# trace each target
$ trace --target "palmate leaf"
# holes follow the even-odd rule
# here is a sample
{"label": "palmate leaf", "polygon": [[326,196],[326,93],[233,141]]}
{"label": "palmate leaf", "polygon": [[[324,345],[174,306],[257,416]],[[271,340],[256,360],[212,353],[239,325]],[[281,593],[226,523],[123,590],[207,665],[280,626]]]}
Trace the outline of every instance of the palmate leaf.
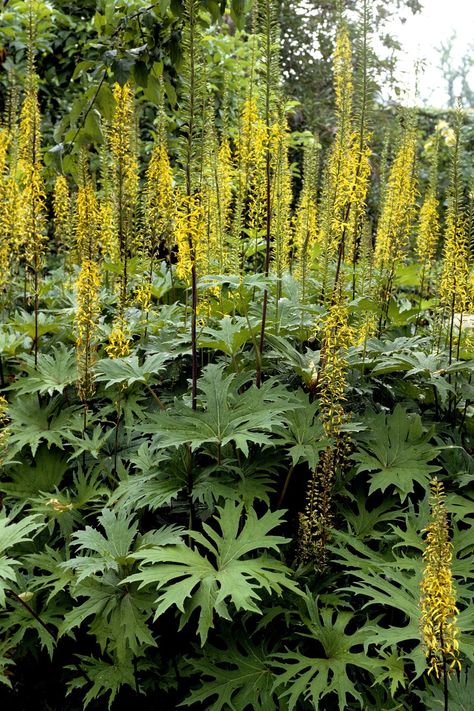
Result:
{"label": "palmate leaf", "polygon": [[253,709],[251,711],[277,711],[279,704],[273,689],[275,677],[269,652],[263,645],[257,646],[249,639],[226,638],[224,650],[209,644],[204,647],[202,656],[190,660],[190,666],[193,672],[197,674],[200,680],[200,687],[193,690],[181,705],[186,706],[200,704],[199,708],[213,709],[212,711]]}
{"label": "palmate leaf", "polygon": [[179,532],[173,525],[138,536],[138,523],[121,511],[115,512],[105,509],[99,518],[103,533],[89,526],[73,535],[73,543],[82,554],[58,565],[59,569],[76,573],[70,587],[73,598],[86,598],[83,602],[67,612],[59,629],[60,635],[69,634],[73,629],[92,617],[88,630],[96,636],[100,646],[115,654],[122,661],[130,651],[136,654],[144,646],[156,644],[147,624],[153,596],[145,591],[140,592],[135,584],[125,588],[120,585],[136,563],[132,554],[142,546],[175,544],[181,541]]}
{"label": "palmate leaf", "polygon": [[23,369],[26,373],[26,377],[21,377],[12,384],[9,389],[15,391],[19,395],[35,393],[52,395],[57,392],[62,393],[65,388],[76,381],[77,375],[76,357],[73,349],[69,349],[63,344],[51,347],[51,353],[39,353],[37,365],[35,365],[34,356],[28,355],[22,355],[26,365]]}
{"label": "palmate leaf", "polygon": [[310,657],[297,651],[293,652],[279,653],[273,655],[275,667],[280,670],[276,677],[274,688],[282,699],[287,701],[289,711],[298,708],[301,700],[309,701],[314,709],[319,708],[321,700],[330,694],[337,695],[339,705],[333,708],[346,709],[350,700],[355,699],[362,703],[363,699],[351,676],[351,670],[363,669],[373,677],[380,671],[380,661],[367,656],[362,649],[371,631],[366,625],[348,634],[347,627],[353,626],[354,616],[353,611],[323,607],[307,596],[305,599],[307,611],[301,615],[307,630],[303,637],[310,637],[321,644],[324,654]]}
{"label": "palmate leaf", "polygon": [[403,502],[413,490],[415,482],[426,488],[433,472],[438,471],[440,467],[429,463],[437,456],[439,450],[428,442],[432,433],[424,433],[420,416],[409,414],[398,404],[393,413],[388,415],[380,414],[369,419],[367,431],[359,436],[359,451],[351,456],[358,464],[356,472],[369,472],[370,480],[369,495],[378,490],[383,492],[390,486],[394,486]]}
{"label": "palmate leaf", "polygon": [[188,444],[194,449],[206,444],[215,444],[223,447],[232,441],[247,457],[249,450],[249,443],[268,444],[271,440],[270,434],[273,427],[281,422],[283,414],[299,406],[288,390],[269,379],[259,388],[253,385],[241,394],[238,388],[244,383],[235,381],[235,374],[225,375],[223,366],[211,364],[205,370],[199,381],[199,388],[203,395],[204,411],[194,411],[182,402],[175,402],[173,411],[151,415],[150,423],[138,428],[143,432],[156,434],[155,442],[156,448],[177,447],[183,444]]}
{"label": "palmate leaf", "polygon": [[9,481],[0,482],[0,491],[6,492],[9,497],[19,499],[28,499],[36,495],[41,491],[53,491],[60,486],[68,468],[68,462],[59,456],[57,451],[49,450],[45,447],[40,447],[34,459],[34,465],[29,465],[25,461],[11,466],[8,473]]}
{"label": "palmate leaf", "polygon": [[176,544],[181,540],[178,529],[173,526],[164,527],[141,538],[137,537],[138,527],[138,522],[121,510],[116,512],[105,508],[97,519],[103,528],[103,533],[96,529],[88,526],[84,530],[73,533],[72,542],[84,555],[75,557],[62,564],[63,569],[73,569],[76,573],[76,579],[78,583],[89,576],[108,571],[120,572],[122,567],[131,565],[134,559],[130,556],[140,545],[153,543],[164,545]]}
{"label": "palmate leaf", "polygon": [[327,447],[330,441],[324,434],[323,426],[317,416],[319,409],[318,403],[309,403],[309,395],[300,390],[296,392],[301,407],[287,414],[286,418],[287,422],[284,427],[280,426],[275,427],[274,431],[288,448],[288,453],[291,458],[293,467],[302,462],[307,463],[310,469],[314,470],[319,460],[319,453]]}
{"label": "palmate leaf", "polygon": [[106,383],[106,389],[112,386],[121,385],[126,385],[129,387],[135,383],[148,383],[160,373],[164,370],[164,363],[171,358],[169,353],[157,353],[146,358],[143,364],[140,364],[138,357],[135,355],[114,359],[102,359],[95,365],[96,381]]}
{"label": "palmate leaf", "polygon": [[33,532],[38,530],[41,525],[41,518],[38,516],[27,516],[17,522],[11,522],[3,512],[0,516],[0,606],[5,606],[5,592],[11,583],[16,580],[16,574],[15,567],[19,565],[18,561],[3,555],[7,550],[21,543],[32,540]]}
{"label": "palmate leaf", "polygon": [[11,418],[9,444],[15,454],[25,446],[29,446],[34,457],[41,442],[45,442],[49,448],[55,444],[59,449],[64,449],[64,442],[71,431],[81,432],[83,428],[83,416],[79,407],[70,406],[65,408],[59,395],[45,405],[41,406],[36,395],[19,397],[10,407],[8,413]]}
{"label": "palmate leaf", "polygon": [[230,620],[229,602],[238,610],[245,610],[260,614],[260,593],[262,589],[280,595],[285,587],[298,594],[299,590],[291,577],[291,571],[279,559],[263,554],[249,559],[248,554],[258,551],[276,550],[289,539],[268,533],[282,522],[282,512],[267,512],[259,519],[253,509],[246,514],[245,521],[241,526],[243,506],[228,500],[223,508],[218,507],[219,515],[215,517],[220,533],[206,524],[202,524],[206,535],[191,531],[187,533],[198,545],[193,549],[184,544],[151,548],[140,551],[132,556],[141,561],[141,571],[130,576],[124,582],[138,582],[140,586],[151,585],[159,591],[155,619],[175,605],[181,612],[181,628],[185,625],[194,611],[199,609],[198,628],[202,646],[206,642],[214,614]]}
{"label": "palmate leaf", "polygon": [[[473,700],[474,696],[474,671],[472,666],[468,665],[463,667],[458,677],[453,675],[449,680],[448,687],[448,702],[450,711],[472,711]],[[442,711],[445,707],[444,694],[443,689],[441,684],[433,684],[430,690],[422,692],[415,692],[424,705],[424,708],[434,711]]]}
{"label": "palmate leaf", "polygon": [[[133,688],[135,687],[135,678],[133,662],[131,656],[123,660],[111,662],[101,659],[97,659],[91,656],[80,655],[76,655],[79,661],[81,669],[87,674],[87,679],[82,676],[78,676],[68,683],[68,694],[75,689],[84,687],[88,679],[92,682],[92,686],[85,695],[83,701],[85,710],[91,702],[103,696],[109,694],[107,708],[110,710],[118,692],[123,685],[127,685]],[[77,674],[77,668],[73,666],[66,667]]]}
{"label": "palmate leaf", "polygon": [[199,337],[198,342],[199,347],[210,348],[221,351],[230,356],[235,356],[239,349],[253,337],[246,318],[242,317],[236,317],[232,318],[226,314],[221,320],[216,329],[207,327]]}

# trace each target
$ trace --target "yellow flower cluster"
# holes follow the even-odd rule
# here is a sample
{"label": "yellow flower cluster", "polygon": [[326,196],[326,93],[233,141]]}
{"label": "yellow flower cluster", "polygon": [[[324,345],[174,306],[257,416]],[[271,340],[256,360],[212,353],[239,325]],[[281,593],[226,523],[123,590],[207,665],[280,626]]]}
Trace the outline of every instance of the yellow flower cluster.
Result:
{"label": "yellow flower cluster", "polygon": [[464,313],[469,310],[471,301],[469,259],[465,220],[464,216],[460,215],[455,216],[448,210],[446,221],[446,230],[443,255],[443,265],[439,288],[440,303],[449,309],[459,313]]}
{"label": "yellow flower cluster", "polygon": [[201,195],[196,194],[189,197],[181,193],[178,197],[177,215],[175,233],[175,238],[178,250],[176,272],[178,278],[189,283],[191,275],[193,259],[197,268],[208,262],[208,255],[204,245],[206,241],[206,225],[204,212],[202,204]]}
{"label": "yellow flower cluster", "polygon": [[128,82],[122,86],[116,83],[113,88],[113,93],[115,108],[112,122],[108,137],[113,164],[113,190],[115,213],[115,224],[118,231],[118,238],[121,259],[126,260],[134,245],[135,229],[135,219],[138,191],[138,164],[136,154],[134,112],[134,94],[131,86]]}
{"label": "yellow flower cluster", "polygon": [[460,134],[462,117],[459,110],[456,117],[455,142],[452,154],[451,184],[449,192],[443,255],[443,264],[439,288],[440,304],[451,312],[451,318],[454,319],[454,312],[465,313],[471,306],[469,251],[465,211],[462,202],[462,187],[460,157]]}
{"label": "yellow flower cluster", "polygon": [[41,117],[38,99],[38,78],[31,67],[26,80],[25,93],[25,97],[21,108],[20,115],[19,146],[19,157],[21,162],[25,164],[36,164],[41,162],[41,134],[40,130],[41,122]]}
{"label": "yellow flower cluster", "polygon": [[86,400],[92,396],[94,389],[92,366],[95,361],[97,330],[97,324],[100,313],[99,291],[101,281],[99,267],[95,261],[85,257],[82,262],[76,286],[77,292],[77,307],[75,320],[76,330],[76,356],[78,377],[77,382],[78,394],[82,400]]}
{"label": "yellow flower cluster", "polygon": [[376,235],[374,261],[376,267],[381,275],[392,272],[397,262],[401,257],[406,246],[413,217],[416,191],[415,170],[416,132],[413,123],[410,119],[405,131],[398,151],[391,168],[385,188],[382,210]]}
{"label": "yellow flower cluster", "polygon": [[426,194],[420,212],[416,248],[416,252],[422,264],[431,265],[436,256],[440,233],[438,206],[438,200],[434,191],[430,188]]}
{"label": "yellow flower cluster", "polygon": [[305,511],[299,515],[298,556],[302,562],[313,561],[320,570],[326,566],[326,546],[333,521],[333,517],[331,501],[333,485],[337,470],[343,462],[346,454],[347,444],[341,429],[345,419],[343,404],[345,397],[347,364],[344,352],[353,341],[353,334],[348,322],[348,313],[340,287],[337,285],[330,308],[323,326],[321,350],[321,362],[317,387],[320,398],[320,408],[322,424],[326,435],[335,440],[335,444],[326,447],[307,487]]}
{"label": "yellow flower cluster", "polygon": [[424,566],[421,587],[420,605],[421,609],[420,626],[429,666],[428,674],[434,672],[437,679],[442,675],[445,662],[449,673],[460,668],[457,616],[458,612],[452,574],[452,545],[449,538],[449,530],[444,488],[442,483],[435,479],[431,482],[431,512],[430,521],[426,529],[426,546],[423,554]]}
{"label": "yellow flower cluster", "polygon": [[129,355],[131,351],[131,341],[126,323],[123,317],[119,316],[116,319],[113,325],[112,330],[109,336],[108,343],[105,349],[109,358],[115,359],[125,357]]}
{"label": "yellow flower cluster", "polygon": [[336,38],[333,62],[334,86],[335,91],[336,111],[338,118],[339,125],[344,127],[351,117],[352,111],[353,80],[352,77],[352,51],[350,39],[347,26],[343,24],[339,27]]}
{"label": "yellow flower cluster", "polygon": [[4,230],[4,224],[8,217],[7,188],[8,177],[7,172],[8,167],[7,162],[10,139],[9,132],[4,129],[0,129],[0,226],[2,237],[0,241],[0,290],[8,283],[10,268],[11,248],[8,231]]}
{"label": "yellow flower cluster", "polygon": [[266,156],[269,149],[269,140],[267,128],[258,110],[257,103],[255,97],[250,97],[245,100],[242,111],[241,124],[241,129],[236,141],[236,154],[238,177],[243,199],[248,201],[248,223],[250,228],[257,231],[263,228],[266,215]]}
{"label": "yellow flower cluster", "polygon": [[21,198],[19,208],[19,222],[20,244],[23,248],[26,263],[36,274],[40,271],[47,238],[46,231],[46,199],[42,173],[41,146],[41,137],[40,128],[41,120],[37,92],[38,79],[33,70],[32,60],[30,56],[31,64],[27,79],[25,97],[20,114],[19,141],[19,166]]}
{"label": "yellow flower cluster", "polygon": [[86,177],[84,181],[78,188],[75,204],[74,226],[75,228],[75,242],[77,254],[79,260],[88,259],[95,259],[97,250],[97,238],[99,219],[98,207],[96,194],[90,179]]}
{"label": "yellow flower cluster", "polygon": [[144,251],[151,257],[157,250],[162,240],[171,249],[171,241],[174,212],[174,202],[173,177],[166,144],[166,138],[164,127],[160,126],[155,144],[152,151],[146,175],[146,180],[144,192],[144,221],[146,246]]}
{"label": "yellow flower cluster", "polygon": [[107,257],[113,262],[118,261],[120,257],[116,226],[114,218],[114,213],[112,204],[107,200],[99,200],[98,211],[97,217],[98,221],[101,247],[102,254]]}
{"label": "yellow flower cluster", "polygon": [[36,273],[40,271],[47,241],[46,226],[46,196],[40,163],[30,164],[23,163],[21,166],[22,170],[21,183],[21,200],[19,208],[20,234],[20,239],[23,246],[26,264]]}
{"label": "yellow flower cluster", "polygon": [[336,252],[339,267],[343,260],[353,263],[363,227],[371,169],[370,162],[371,151],[368,146],[368,136],[364,129],[363,118],[359,117],[361,124],[356,126],[352,105],[353,97],[352,54],[350,41],[346,26],[342,26],[337,33],[334,60],[334,79],[336,94],[337,129],[336,136],[327,161],[320,211],[319,237],[322,251],[322,272],[323,293],[327,292],[328,268]]}
{"label": "yellow flower cluster", "polygon": [[56,243],[58,249],[65,248],[70,250],[71,244],[71,201],[67,179],[63,175],[59,175],[56,179],[54,187],[53,198],[53,226]]}
{"label": "yellow flower cluster", "polygon": [[292,247],[291,212],[291,207],[293,199],[290,167],[288,157],[288,145],[289,135],[286,117],[282,116],[279,120],[273,123],[270,129],[270,148],[272,159],[272,217],[271,226],[273,246],[271,268],[280,278],[285,270],[289,270]]}
{"label": "yellow flower cluster", "polygon": [[9,419],[7,413],[8,407],[8,403],[4,396],[0,395],[0,466],[2,463],[2,454],[5,449],[9,434],[8,423],[9,425]]}
{"label": "yellow flower cluster", "polygon": [[306,296],[307,280],[310,273],[310,257],[318,236],[318,221],[317,190],[319,155],[319,142],[316,140],[305,149],[303,169],[303,183],[297,208],[293,221],[294,241],[294,252],[295,264],[293,273],[301,288],[301,298],[304,303]]}
{"label": "yellow flower cluster", "polygon": [[321,363],[319,381],[319,386],[321,417],[326,434],[332,437],[338,434],[345,417],[342,403],[345,398],[347,363],[345,357],[345,352],[353,342],[353,330],[348,323],[348,312],[340,286],[337,285],[332,302],[322,328]]}
{"label": "yellow flower cluster", "polygon": [[138,286],[137,286],[134,292],[134,300],[143,311],[148,312],[150,308],[151,304],[152,288],[150,281],[145,281]]}

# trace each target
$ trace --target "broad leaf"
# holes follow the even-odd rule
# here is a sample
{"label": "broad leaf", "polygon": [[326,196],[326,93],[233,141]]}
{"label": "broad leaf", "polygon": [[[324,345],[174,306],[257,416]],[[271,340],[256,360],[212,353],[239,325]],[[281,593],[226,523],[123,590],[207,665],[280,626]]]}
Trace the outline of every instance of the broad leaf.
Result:
{"label": "broad leaf", "polygon": [[247,456],[249,451],[249,444],[268,444],[271,440],[270,433],[275,425],[281,422],[282,415],[298,406],[290,392],[270,379],[259,388],[254,385],[239,394],[239,384],[235,384],[235,375],[225,375],[222,366],[212,364],[206,368],[199,382],[199,388],[204,396],[203,400],[204,410],[193,411],[191,407],[176,401],[172,411],[151,416],[150,423],[140,428],[142,432],[158,434],[155,440],[157,448],[163,448],[188,444],[194,449],[206,444],[214,444],[221,447],[232,442]]}
{"label": "broad leaf", "polygon": [[313,708],[319,708],[321,700],[330,695],[337,696],[338,706],[333,702],[334,708],[345,709],[352,698],[362,703],[363,699],[352,679],[354,669],[362,669],[373,677],[381,667],[379,661],[369,657],[361,649],[371,631],[365,626],[350,632],[348,628],[353,626],[353,611],[340,611],[329,607],[319,606],[317,602],[306,598],[307,614],[301,615],[307,630],[304,636],[310,636],[322,646],[323,654],[315,656],[306,656],[299,651],[274,654],[275,666],[279,669],[274,686],[280,697],[287,700],[289,711],[298,708],[302,700],[310,702]]}
{"label": "broad leaf", "polygon": [[388,415],[381,414],[373,416],[368,423],[368,430],[359,436],[360,450],[351,456],[358,464],[356,473],[369,472],[370,480],[369,495],[378,490],[384,492],[389,487],[393,486],[399,494],[401,501],[405,500],[409,494],[414,492],[414,482],[425,488],[429,483],[432,473],[439,470],[439,466],[428,464],[438,455],[438,448],[428,443],[432,433],[424,433],[420,415],[410,415],[398,404],[393,413]]}
{"label": "broad leaf", "polygon": [[284,588],[299,592],[291,577],[291,571],[279,560],[263,553],[254,558],[247,555],[259,551],[276,550],[289,539],[268,533],[281,523],[282,512],[267,512],[259,519],[254,510],[248,512],[242,525],[243,507],[228,500],[215,519],[220,533],[207,524],[203,525],[206,536],[195,531],[187,534],[198,544],[194,549],[183,545],[152,548],[137,552],[134,557],[142,562],[140,572],[130,576],[125,582],[132,581],[140,582],[140,586],[151,585],[159,591],[155,619],[175,605],[181,612],[181,628],[188,621],[194,610],[199,610],[198,629],[202,646],[206,642],[215,614],[230,620],[229,602],[238,610],[245,610],[260,614],[261,590],[280,595]]}

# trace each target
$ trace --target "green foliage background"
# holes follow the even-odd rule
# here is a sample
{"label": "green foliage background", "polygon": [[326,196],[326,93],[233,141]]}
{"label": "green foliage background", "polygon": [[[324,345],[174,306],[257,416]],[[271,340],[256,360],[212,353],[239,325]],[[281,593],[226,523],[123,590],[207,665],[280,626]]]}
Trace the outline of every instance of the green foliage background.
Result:
{"label": "green foliage background", "polygon": [[[295,541],[306,484],[328,442],[310,384],[322,345],[310,332],[328,310],[316,298],[319,285],[312,284],[311,307],[301,304],[293,276],[281,280],[249,271],[242,280],[222,277],[223,296],[197,334],[201,362],[196,411],[190,397],[191,343],[185,285],[172,283],[165,261],[153,278],[153,307],[147,317],[133,305],[126,311],[134,341],[131,355],[111,360],[102,348],[95,369],[97,392],[86,413],[77,396],[73,288],[55,252],[41,285],[40,350],[36,365],[33,357],[34,318],[20,279],[13,286],[0,330],[1,386],[9,401],[8,444],[2,453],[0,540],[0,662],[4,708],[67,709],[178,708],[245,711],[437,709],[442,691],[425,673],[426,662],[419,629],[419,586],[422,568],[422,532],[429,520],[428,485],[435,473],[446,483],[451,521],[463,671],[449,681],[450,711],[468,710],[473,688],[473,472],[472,349],[467,338],[456,359],[440,347],[432,308],[419,297],[420,269],[412,261],[398,268],[386,329],[349,351],[346,401],[352,444],[347,471],[338,474],[333,488],[336,511],[325,572],[297,563]],[[163,79],[172,156],[179,154],[178,135],[182,121],[182,4],[162,0],[149,9],[141,2],[104,2],[38,3],[37,47],[45,134],[45,161],[50,183],[59,167],[76,176],[79,147],[92,144],[93,162],[104,139],[103,126],[113,114],[111,83],[134,79],[141,108],[145,159]],[[226,7],[213,1],[201,2],[208,84],[213,87],[218,121],[222,120],[223,86],[231,84],[229,114],[235,118],[251,57],[249,38],[234,31],[251,23],[245,3],[233,1],[219,32],[215,26]],[[0,35],[7,50],[1,86],[8,86],[8,71],[24,76],[27,39],[26,3],[9,2],[1,16]],[[271,293],[264,381],[259,389],[254,382],[254,348],[265,288]],[[319,120],[324,128],[330,126],[332,88],[328,83]],[[107,336],[115,299],[104,291],[103,336]],[[348,306],[353,321],[373,306],[355,299]],[[295,132],[292,140],[296,156],[310,134]],[[131,260],[131,281],[140,283],[140,264]],[[316,108],[310,105],[302,127],[312,123]],[[282,505],[282,489],[291,470],[291,485]],[[333,8],[320,6],[330,27]],[[303,82],[294,95],[299,100],[308,90]]]}

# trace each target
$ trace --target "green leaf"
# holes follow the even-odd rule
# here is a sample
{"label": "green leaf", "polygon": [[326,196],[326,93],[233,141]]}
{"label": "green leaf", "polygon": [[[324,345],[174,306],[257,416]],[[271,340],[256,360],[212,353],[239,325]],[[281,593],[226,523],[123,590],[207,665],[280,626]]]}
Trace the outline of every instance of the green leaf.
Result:
{"label": "green leaf", "polygon": [[0,606],[5,606],[5,592],[11,584],[16,578],[16,573],[15,569],[20,563],[16,560],[3,555],[7,550],[21,543],[32,540],[33,536],[31,534],[39,529],[42,524],[42,519],[38,516],[27,516],[18,522],[14,522],[7,518],[4,512],[0,512],[0,555],[0,587]]}
{"label": "green leaf", "polygon": [[19,452],[24,446],[29,446],[34,457],[41,442],[45,442],[50,448],[53,444],[62,450],[69,431],[82,431],[83,423],[80,407],[71,406],[65,407],[58,396],[43,406],[39,403],[36,395],[19,397],[9,408],[9,415],[11,419],[11,433],[9,439],[9,443],[15,453]]}
{"label": "green leaf", "polygon": [[200,687],[192,692],[181,705],[188,706],[199,703],[201,708],[206,708],[218,711],[225,709],[245,709],[250,708],[254,711],[277,711],[278,702],[273,692],[274,678],[269,652],[262,646],[257,646],[248,639],[225,638],[226,646],[222,650],[209,644],[205,646],[202,657],[189,660],[191,668],[200,678]]}
{"label": "green leaf", "polygon": [[240,348],[252,338],[252,333],[249,328],[247,321],[244,317],[235,317],[225,316],[219,323],[219,327],[215,329],[209,327],[205,328],[203,332],[198,339],[198,345],[201,347],[210,348],[221,351],[234,358]]}
{"label": "green leaf", "polygon": [[322,425],[317,416],[319,409],[318,403],[309,403],[309,395],[300,390],[296,394],[302,407],[286,414],[286,426],[276,426],[273,431],[281,438],[277,441],[289,446],[288,452],[291,458],[293,467],[302,462],[307,463],[310,469],[314,470],[319,460],[319,453],[327,447],[330,441],[325,435]]}
{"label": "green leaf", "polygon": [[140,572],[130,576],[125,582],[136,581],[142,586],[151,584],[160,592],[155,619],[175,605],[181,612],[181,628],[188,621],[193,611],[199,609],[198,630],[203,646],[213,625],[213,614],[229,619],[228,601],[232,603],[236,610],[245,610],[260,614],[261,589],[281,595],[284,588],[300,592],[291,578],[291,571],[281,561],[263,554],[253,558],[243,557],[258,550],[275,550],[288,539],[268,533],[281,523],[282,512],[267,512],[259,519],[253,509],[247,513],[242,524],[243,507],[229,500],[222,508],[218,507],[219,516],[214,517],[220,533],[207,524],[202,524],[206,535],[191,531],[187,534],[196,541],[197,547],[192,549],[185,545],[151,548],[139,552],[133,556],[142,561]]}
{"label": "green leaf", "polygon": [[351,456],[358,464],[356,472],[369,472],[370,482],[369,495],[378,490],[384,492],[389,487],[393,486],[399,494],[401,501],[405,500],[409,494],[414,492],[414,482],[426,488],[433,472],[438,471],[440,467],[428,463],[437,456],[439,450],[428,442],[432,433],[424,433],[420,416],[409,414],[398,404],[393,413],[388,415],[381,414],[373,416],[367,424],[367,431],[359,436],[360,450]]}
{"label": "green leaf", "polygon": [[287,699],[289,711],[298,708],[301,699],[311,703],[313,709],[320,708],[320,701],[329,695],[337,695],[339,709],[346,709],[351,698],[363,703],[362,697],[352,679],[353,669],[363,669],[373,677],[380,668],[379,660],[368,657],[361,649],[370,631],[367,627],[361,627],[347,633],[347,627],[353,627],[354,615],[352,611],[340,611],[333,608],[319,606],[318,602],[306,597],[307,614],[302,613],[302,620],[307,628],[309,636],[321,644],[325,654],[310,657],[297,652],[278,653],[274,655],[274,664],[280,671],[276,676],[274,687],[279,693],[280,698]]}
{"label": "green leaf", "polygon": [[282,415],[298,406],[291,393],[271,380],[266,381],[260,389],[253,385],[243,392],[239,393],[242,382],[237,382],[234,374],[224,375],[223,366],[211,364],[205,370],[199,381],[199,389],[204,395],[205,411],[195,411],[183,403],[175,402],[173,411],[151,415],[150,424],[139,427],[142,432],[158,434],[155,440],[156,448],[177,447],[183,444],[188,444],[194,449],[206,444],[215,444],[223,447],[232,441],[247,457],[249,450],[249,443],[267,444],[271,441],[270,433],[273,427],[281,422]]}
{"label": "green leaf", "polygon": [[136,355],[131,355],[123,358],[111,359],[102,359],[95,365],[96,379],[99,382],[106,382],[106,388],[116,385],[120,385],[125,384],[129,387],[135,383],[148,383],[161,372],[165,369],[164,364],[169,358],[169,353],[159,353],[148,357],[141,365]]}
{"label": "green leaf", "polygon": [[[134,669],[131,656],[124,660],[110,662],[90,656],[76,655],[80,663],[80,667],[87,675],[88,679],[92,682],[92,686],[84,697],[84,708],[87,708],[91,702],[105,695],[109,694],[107,709],[111,709],[118,692],[123,685],[127,685],[135,689],[135,678]],[[77,688],[81,688],[88,682],[82,677],[78,677],[68,684],[68,693]],[[68,666],[67,668],[77,673],[77,668],[74,666]]]}
{"label": "green leaf", "polygon": [[14,382],[9,389],[14,390],[20,395],[35,393],[52,395],[57,392],[62,393],[67,386],[75,382],[77,378],[76,358],[73,350],[69,349],[63,343],[51,348],[51,354],[38,353],[38,361],[36,366],[32,355],[24,355],[26,377],[22,377]]}

